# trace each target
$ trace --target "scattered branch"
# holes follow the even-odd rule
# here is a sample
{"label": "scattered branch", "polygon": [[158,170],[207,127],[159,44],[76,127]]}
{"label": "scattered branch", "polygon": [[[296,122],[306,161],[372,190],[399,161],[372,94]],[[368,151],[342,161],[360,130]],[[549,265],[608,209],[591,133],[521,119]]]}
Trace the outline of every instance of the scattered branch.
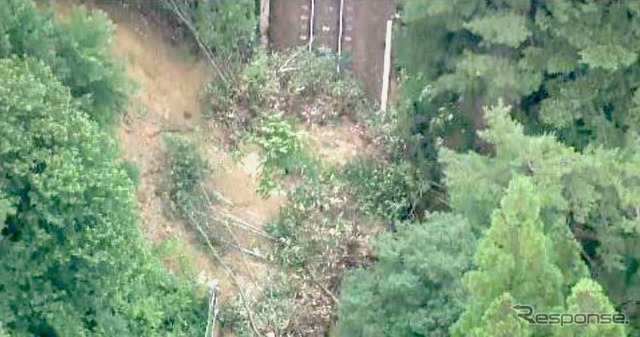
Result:
{"label": "scattered branch", "polygon": [[207,207],[215,214],[225,218],[226,219],[220,219],[216,218],[212,219],[217,222],[222,222],[228,220],[232,220],[226,223],[241,229],[252,233],[273,241],[277,241],[277,239],[264,231],[249,223],[233,215],[213,206],[210,202]]}
{"label": "scattered branch", "polygon": [[187,27],[193,36],[202,52],[203,52],[210,63],[214,68],[222,80],[227,84],[229,83],[229,80],[222,70],[218,65],[213,55],[207,46],[203,42],[200,37],[196,29],[185,15],[184,15],[176,4],[174,0],[168,0],[172,6],[172,10]]}
{"label": "scattered branch", "polygon": [[325,292],[325,294],[329,296],[334,303],[335,305],[339,306],[340,304],[338,297],[319,281],[316,277],[307,267],[308,266],[303,266],[304,271],[309,275],[313,282]]}
{"label": "scattered branch", "polygon": [[[278,72],[283,72],[283,69],[286,69],[286,66],[299,55],[305,50],[302,49],[300,49],[294,53],[283,62],[282,66],[279,67]],[[296,67],[295,69],[297,69]]]}
{"label": "scattered branch", "polygon": [[178,133],[180,134],[191,133],[195,131],[195,128],[191,127],[182,128],[176,127],[167,127],[153,132],[148,135],[149,138],[153,138],[163,133]]}
{"label": "scattered branch", "polygon": [[226,272],[236,285],[238,289],[240,297],[241,302],[248,314],[249,324],[254,333],[258,336],[263,336],[256,327],[253,319],[253,315],[247,303],[247,296],[241,283],[231,268],[226,264],[217,250],[213,245],[206,232],[193,217],[191,214],[188,214],[189,223],[191,223],[197,230],[202,237],[213,256],[222,266]]}
{"label": "scattered branch", "polygon": [[[240,247],[239,241],[233,231],[230,227],[227,221],[222,221],[225,227],[232,238],[236,247]],[[245,265],[248,270],[253,272],[253,268],[249,263],[247,259],[245,254],[244,249],[240,249],[241,256]],[[201,191],[206,199],[207,205],[211,206],[212,204],[207,192],[201,182],[200,187]],[[257,283],[253,277],[253,275],[248,275],[256,287],[257,289]]]}

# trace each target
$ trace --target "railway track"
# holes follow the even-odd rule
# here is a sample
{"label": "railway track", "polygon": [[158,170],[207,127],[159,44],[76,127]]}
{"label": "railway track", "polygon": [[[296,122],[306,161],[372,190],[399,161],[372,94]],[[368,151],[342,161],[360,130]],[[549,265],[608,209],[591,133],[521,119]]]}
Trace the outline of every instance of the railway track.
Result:
{"label": "railway track", "polygon": [[353,0],[299,0],[301,12],[300,19],[300,38],[301,42],[306,43],[309,49],[316,48],[324,48],[329,49],[341,56],[342,53],[351,51],[353,38]]}

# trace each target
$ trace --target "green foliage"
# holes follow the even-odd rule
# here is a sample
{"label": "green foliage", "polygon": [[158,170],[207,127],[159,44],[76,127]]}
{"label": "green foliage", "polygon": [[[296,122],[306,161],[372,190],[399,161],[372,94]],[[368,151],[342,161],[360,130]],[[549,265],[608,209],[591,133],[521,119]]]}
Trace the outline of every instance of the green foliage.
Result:
{"label": "green foliage", "polygon": [[488,322],[488,324],[479,329],[475,329],[472,331],[466,331],[463,336],[494,337],[524,337],[531,336],[531,331],[528,323],[516,317],[513,313],[513,306],[517,304],[509,293],[504,293],[490,303],[482,318],[482,322]]}
{"label": "green foliage", "polygon": [[[239,337],[251,337],[255,335],[251,327],[250,319],[255,324],[255,328],[259,331],[265,333],[275,333],[276,336],[282,336],[291,331],[295,312],[294,293],[292,285],[285,274],[270,274],[266,281],[266,285],[257,298],[252,298],[245,304],[239,294],[230,299],[229,304],[226,306],[221,314],[220,320],[224,326],[230,326]],[[247,310],[251,310],[250,314]]]}
{"label": "green foliage", "polygon": [[131,161],[126,161],[122,163],[122,167],[131,181],[132,181],[135,187],[139,186],[141,177],[140,174],[140,170],[138,166],[135,162]]}
{"label": "green foliage", "polygon": [[335,168],[322,168],[315,177],[303,177],[293,190],[287,192],[287,205],[281,208],[279,218],[267,226],[266,230],[278,240],[270,257],[290,273],[296,295],[295,299],[296,309],[291,319],[298,336],[321,334],[331,324],[331,311],[334,306],[333,298],[318,287],[318,283],[329,289],[334,289],[339,283],[345,270],[366,264],[369,258],[367,236],[366,232],[371,226],[355,206],[350,190]]}
{"label": "green foliage", "polygon": [[[248,61],[257,43],[258,12],[255,1],[251,0],[193,0],[185,1],[173,0],[181,14],[193,24],[200,38],[206,46],[212,50],[217,58],[222,61],[228,66],[236,66],[240,63]],[[125,0],[134,4],[145,11],[151,11],[163,18],[169,26],[178,27],[177,31],[186,37],[193,38],[192,34],[175,12],[172,2],[166,1]]]}
{"label": "green foliage", "polygon": [[201,0],[196,2],[195,7],[196,20],[198,31],[207,45],[219,56],[231,60],[235,59],[248,60],[257,42],[257,32],[258,22],[256,6],[257,2],[250,0]]}
{"label": "green foliage", "polygon": [[337,73],[337,66],[340,62],[334,54],[327,50],[309,51],[301,48],[290,52],[292,55],[282,54],[276,55],[276,64],[281,64],[278,69],[278,77],[283,85],[281,91],[287,92],[290,97],[299,97],[307,100],[308,104],[307,111],[303,112],[301,116],[307,123],[322,123],[343,115],[363,119],[370,118],[369,114],[373,109],[370,103],[366,100],[362,86],[347,69],[343,68],[341,72]]}
{"label": "green foliage", "polygon": [[243,70],[241,74],[241,83],[247,88],[243,88],[246,92],[248,102],[253,109],[259,110],[266,108],[268,103],[272,102],[274,98],[278,93],[278,82],[273,68],[272,61],[267,53],[261,50],[254,57],[251,61]]}
{"label": "green foliage", "polygon": [[464,297],[460,290],[459,281],[463,273],[471,267],[471,258],[474,251],[475,239],[472,228],[463,217],[436,212],[421,223],[409,223],[399,226],[397,234],[383,234],[375,243],[375,251],[378,261],[374,268],[366,270],[361,269],[348,273],[343,283],[342,296],[342,304],[340,308],[340,336],[448,336],[448,327],[455,322],[464,306]]}
{"label": "green foliage", "polygon": [[412,165],[405,161],[396,161],[389,163],[378,163],[363,157],[359,157],[347,164],[344,170],[344,180],[349,182],[353,187],[359,206],[363,213],[381,218],[391,222],[405,219],[413,215],[414,211],[421,208],[421,204],[429,187],[427,183],[420,180]]}
{"label": "green foliage", "polygon": [[526,26],[527,22],[523,16],[505,12],[490,13],[483,17],[473,19],[464,23],[463,27],[473,33],[481,37],[490,44],[503,44],[511,47],[516,48],[528,38],[532,34]]}
{"label": "green foliage", "polygon": [[102,125],[112,125],[121,115],[126,107],[128,96],[133,90],[133,83],[126,77],[123,66],[114,59],[111,48],[111,36],[113,25],[103,12],[97,11],[89,12],[83,7],[76,7],[66,20],[56,19],[52,10],[46,9],[40,12],[32,1],[22,1],[10,0],[0,2],[0,57],[15,55],[21,57],[33,57],[41,60],[51,68],[59,81],[70,89],[72,95],[77,99],[83,109]]}
{"label": "green foliage", "polygon": [[308,179],[298,185],[293,191],[289,191],[287,195],[289,201],[286,207],[282,207],[280,217],[266,229],[282,243],[276,247],[274,256],[277,261],[286,266],[296,268],[300,268],[307,264],[319,263],[323,265],[327,262],[330,266],[332,260],[339,261],[345,256],[349,254],[346,242],[358,242],[357,233],[352,233],[351,224],[343,217],[345,204],[344,195],[347,188],[334,171],[321,171],[317,179]]}
{"label": "green foliage", "polygon": [[105,134],[86,113],[78,109],[69,91],[40,60],[20,59],[0,59],[0,172],[0,214],[2,219],[0,241],[0,314],[7,332],[15,336],[38,335],[83,336],[88,335],[111,336],[190,336],[203,334],[207,302],[200,297],[194,284],[170,276],[152,256],[136,225],[132,184],[119,162],[115,141]]}
{"label": "green foliage", "polygon": [[[481,107],[485,104],[495,104],[500,97],[515,107],[514,115],[525,123],[528,130],[538,133],[553,129],[560,140],[581,149],[592,143],[612,147],[629,145],[638,133],[638,103],[629,92],[635,92],[639,84],[640,18],[637,5],[631,2],[584,2],[568,0],[546,1],[521,0],[495,1],[436,1],[404,0],[404,24],[396,42],[398,65],[404,69],[403,96],[412,103],[408,118],[416,122],[411,132],[426,136],[420,143],[427,150],[434,143],[430,138],[430,122],[452,113],[451,123],[465,125],[465,133],[472,138],[454,147],[464,149],[484,149],[480,139],[474,139],[475,129],[482,128]],[[446,139],[457,138],[456,133],[444,131],[438,136]]]}
{"label": "green foliage", "polygon": [[195,279],[199,277],[200,270],[196,270],[195,266],[191,258],[193,258],[186,251],[183,242],[177,237],[170,237],[153,246],[153,255],[170,267],[171,273],[178,275],[183,278],[191,278]]}
{"label": "green foliage", "polygon": [[274,107],[289,114],[302,122],[323,124],[332,121],[341,116],[348,116],[360,118],[368,118],[364,114],[372,109],[365,97],[360,84],[346,71],[336,73],[337,59],[329,52],[311,51],[301,48],[281,53],[268,54],[264,49],[256,52],[252,60],[239,71],[233,82],[218,82],[208,85],[205,90],[206,114],[231,132],[232,141],[242,138],[236,135],[241,132],[253,132]]}
{"label": "green foliage", "polygon": [[169,190],[169,195],[173,202],[178,203],[194,193],[202,181],[209,168],[207,161],[201,155],[198,148],[195,143],[187,138],[177,136],[165,137],[168,150],[169,164],[169,179],[170,183]]}
{"label": "green foliage", "polygon": [[[571,293],[567,301],[567,311],[573,313],[615,313],[615,310],[599,284],[590,279],[582,279],[572,288]],[[620,325],[606,324],[599,325],[593,324],[588,324],[584,325],[574,325],[558,328],[554,336],[561,337],[622,337],[627,336],[624,327]]]}
{"label": "green foliage", "polygon": [[332,83],[337,76],[336,69],[337,64],[333,55],[326,51],[312,52],[301,50],[297,50],[295,56],[290,65],[290,70],[284,70],[286,75],[287,87],[290,92],[300,94],[303,96],[314,96],[332,89]]}
{"label": "green foliage", "polygon": [[[200,150],[194,141],[182,136],[169,136],[165,138],[168,151],[168,169],[167,184],[170,209],[172,213],[188,223],[199,227],[205,230],[209,230],[210,217],[207,209],[206,192],[203,187],[205,175],[211,170],[205,158],[201,155]],[[220,244],[223,237],[219,232],[209,238],[213,241]]]}
{"label": "green foliage", "polygon": [[[293,126],[290,122],[275,114],[268,115],[257,131],[256,135],[252,137],[253,141],[259,146],[263,153],[264,159],[262,168],[259,192],[266,195],[278,188],[278,181],[287,176],[298,172],[302,172],[312,170],[313,163],[304,153],[301,141]],[[305,172],[308,174],[312,172]]]}
{"label": "green foliage", "polygon": [[[509,186],[527,177],[528,184],[533,185],[530,199],[513,204],[516,210],[535,203],[539,209],[537,213],[530,209],[527,214],[538,214],[529,219],[543,224],[543,235],[539,244],[551,245],[553,256],[548,256],[557,266],[562,275],[564,287],[578,281],[577,277],[585,274],[584,265],[581,258],[581,250],[588,258],[591,272],[599,282],[603,284],[613,303],[620,304],[637,295],[640,287],[637,268],[640,252],[635,244],[639,234],[637,228],[638,214],[634,211],[639,200],[636,191],[640,181],[637,169],[639,160],[637,150],[629,149],[624,151],[599,148],[589,148],[580,153],[560,143],[551,136],[528,136],[523,134],[523,127],[508,117],[509,108],[501,105],[486,110],[488,128],[481,136],[495,148],[495,155],[489,157],[471,153],[461,154],[448,150],[442,150],[441,159],[445,168],[445,181],[449,192],[451,208],[466,217],[475,226],[492,228],[500,224],[494,210],[500,207],[497,201],[505,198]],[[496,234],[495,240],[517,232],[506,226],[504,231]],[[516,300],[522,301],[518,292],[507,289]],[[520,252],[519,256],[534,256]],[[494,255],[486,261],[498,259]],[[527,223],[520,217],[518,223]],[[524,242],[520,249],[526,249]],[[535,268],[529,267],[527,273]],[[543,275],[541,270],[536,275]]]}

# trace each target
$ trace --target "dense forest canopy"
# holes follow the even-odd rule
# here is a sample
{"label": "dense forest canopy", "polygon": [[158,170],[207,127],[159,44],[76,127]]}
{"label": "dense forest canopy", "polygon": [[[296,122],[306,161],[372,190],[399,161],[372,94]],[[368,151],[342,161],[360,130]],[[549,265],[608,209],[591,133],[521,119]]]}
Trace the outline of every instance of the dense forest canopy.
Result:
{"label": "dense forest canopy", "polygon": [[[465,140],[452,142],[458,148],[482,148],[482,142],[476,139],[474,130],[482,127],[482,106],[495,103],[499,97],[514,107],[513,114],[532,132],[554,131],[563,142],[579,148],[595,143],[617,148],[632,143],[637,135],[638,115],[638,60],[640,16],[638,4],[632,1],[509,1],[419,1],[403,0],[403,21],[396,44],[397,64],[406,76],[405,96],[414,106],[413,133],[423,133],[427,140],[438,136],[449,138],[463,130]],[[437,119],[442,122],[436,126],[432,125]]]}
{"label": "dense forest canopy", "polygon": [[[38,11],[32,2],[3,0],[0,4],[0,25],[3,29],[3,57],[0,62],[0,219],[3,225],[0,240],[0,314],[4,329],[11,336],[167,336],[187,336],[200,335],[206,321],[203,317],[206,304],[195,285],[170,275],[151,254],[137,227],[137,216],[133,207],[133,184],[120,163],[115,141],[98,123],[114,116],[127,98],[118,82],[127,78],[110,58],[109,45],[110,24],[101,14],[93,20],[84,9],[77,11],[68,22],[58,22],[49,14]],[[74,32],[87,43],[73,42]],[[32,22],[31,30],[22,25]]]}
{"label": "dense forest canopy", "polygon": [[[464,270],[456,269],[461,252],[446,258],[455,245],[444,247],[435,255],[430,249],[400,250],[378,250],[379,261],[375,268],[357,271],[345,279],[341,314],[343,334],[365,336],[379,330],[383,336],[420,336],[443,335],[466,336],[621,336],[626,334],[622,326],[561,329],[527,326],[520,320],[511,320],[512,311],[499,311],[519,303],[528,303],[543,312],[576,311],[575,296],[589,296],[593,306],[579,309],[621,311],[628,315],[636,332],[640,291],[638,205],[638,87],[640,16],[636,2],[600,1],[430,1],[402,0],[402,23],[396,29],[396,65],[401,73],[400,131],[404,138],[406,158],[428,179],[439,179],[448,198],[441,202],[448,211],[469,223],[469,231],[476,233],[477,249]],[[459,277],[434,288],[434,279],[416,272],[412,264],[396,262],[400,269],[386,268],[389,258],[420,259],[429,266],[435,256],[450,262],[451,270]],[[429,238],[416,245],[419,235],[407,237],[402,226],[394,235],[394,247],[436,246]],[[428,217],[403,226],[442,237],[442,226]],[[431,307],[452,291],[459,295],[434,311]],[[410,316],[405,311],[427,310],[428,315]],[[413,289],[417,292],[400,295],[390,289]],[[411,304],[394,307],[399,296]],[[388,242],[384,237],[377,241],[381,246]]]}

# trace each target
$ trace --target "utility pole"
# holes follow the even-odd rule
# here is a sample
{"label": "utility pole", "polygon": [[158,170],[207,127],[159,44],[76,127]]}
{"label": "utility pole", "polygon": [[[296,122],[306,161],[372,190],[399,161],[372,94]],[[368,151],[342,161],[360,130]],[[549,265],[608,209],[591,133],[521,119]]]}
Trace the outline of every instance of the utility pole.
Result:
{"label": "utility pole", "polygon": [[381,101],[381,111],[384,113],[387,109],[387,105],[389,86],[390,75],[391,65],[391,47],[392,31],[393,19],[387,20],[386,31],[385,46],[384,61],[383,76],[382,80],[383,82],[380,103]]}

